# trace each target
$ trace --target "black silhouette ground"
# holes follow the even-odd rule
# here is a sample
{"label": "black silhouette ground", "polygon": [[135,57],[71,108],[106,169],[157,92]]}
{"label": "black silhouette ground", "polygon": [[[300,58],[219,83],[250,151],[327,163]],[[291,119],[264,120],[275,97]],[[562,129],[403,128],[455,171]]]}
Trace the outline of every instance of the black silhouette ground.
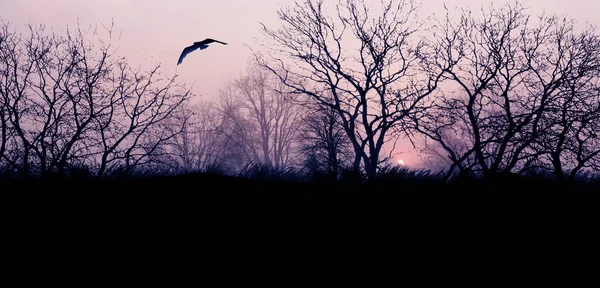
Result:
{"label": "black silhouette ground", "polygon": [[223,211],[279,211],[283,213],[311,209],[327,209],[368,210],[378,206],[406,211],[415,211],[422,208],[448,211],[480,205],[486,205],[491,208],[506,205],[529,205],[535,202],[553,201],[555,197],[585,197],[598,194],[600,185],[596,183],[561,186],[542,179],[502,176],[492,179],[460,179],[448,184],[440,184],[434,179],[396,179],[392,178],[371,183],[360,183],[353,181],[331,183],[323,182],[291,182],[260,180],[200,173],[175,176],[155,176],[114,180],[64,179],[60,178],[38,179],[0,179],[0,187],[3,195],[42,211],[78,210],[85,211],[132,211],[137,209],[159,212],[219,213]]}
{"label": "black silhouette ground", "polygon": [[6,247],[18,247],[19,259],[52,259],[47,266],[55,259],[64,259],[67,253],[107,267],[124,267],[125,271],[136,268],[123,261],[124,255],[135,259],[136,263],[155,263],[160,260],[165,266],[178,265],[179,269],[208,269],[210,274],[222,272],[228,274],[234,263],[253,268],[268,255],[276,263],[315,261],[311,265],[323,265],[322,258],[328,256],[348,263],[366,255],[381,257],[388,268],[389,261],[406,261],[407,255],[411,255],[410,265],[426,265],[434,261],[450,267],[465,256],[465,250],[484,259],[500,259],[517,251],[538,257],[555,257],[554,248],[546,244],[566,236],[579,242],[587,240],[594,227],[588,225],[597,213],[597,190],[586,193],[547,190],[551,184],[529,183],[522,179],[483,181],[464,180],[442,185],[427,181],[388,179],[380,183],[360,184],[355,182],[329,183],[278,182],[203,174],[189,174],[172,177],[157,177],[103,181],[93,180],[54,179],[36,180],[14,179],[1,181],[5,238],[19,242]]}

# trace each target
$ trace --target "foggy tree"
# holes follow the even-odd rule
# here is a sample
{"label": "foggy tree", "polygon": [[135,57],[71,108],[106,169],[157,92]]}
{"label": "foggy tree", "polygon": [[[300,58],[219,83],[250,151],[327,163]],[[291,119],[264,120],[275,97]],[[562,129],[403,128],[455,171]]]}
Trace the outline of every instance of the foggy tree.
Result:
{"label": "foggy tree", "polygon": [[237,91],[231,81],[219,89],[219,95],[217,101],[217,106],[219,110],[219,118],[217,126],[217,130],[220,135],[226,139],[223,143],[227,148],[223,156],[230,167],[234,169],[239,169],[247,163],[253,162],[257,163],[261,161],[255,146],[256,142],[253,137],[252,131],[256,130],[256,124],[249,121],[243,114],[240,102],[236,100]]}
{"label": "foggy tree", "polygon": [[420,68],[421,61],[426,57],[426,48],[417,36],[421,24],[417,17],[416,6],[412,1],[382,1],[378,7],[370,8],[362,1],[347,0],[326,6],[325,1],[315,0],[298,2],[277,12],[283,26],[278,29],[271,29],[264,26],[262,30],[267,38],[266,46],[268,55],[261,58],[262,64],[269,69],[296,95],[308,95],[321,104],[330,108],[338,114],[343,127],[352,144],[355,155],[352,167],[357,172],[363,166],[368,179],[374,179],[381,159],[381,151],[390,130],[408,120],[409,116],[421,113],[428,105],[426,99],[436,87],[439,75],[427,73]]}
{"label": "foggy tree", "polygon": [[196,117],[192,123],[192,128],[196,135],[198,143],[197,148],[197,155],[198,169],[204,169],[206,170],[219,167],[224,165],[227,159],[224,157],[226,150],[231,146],[227,145],[228,141],[229,141],[227,137],[219,132],[219,110],[214,102],[204,102],[195,106]]}
{"label": "foggy tree", "polygon": [[165,173],[182,173],[194,171],[193,163],[195,158],[194,152],[195,148],[194,142],[195,136],[191,126],[194,121],[195,113],[187,101],[180,106],[167,118],[162,122],[158,129],[164,129],[173,133],[174,137],[164,142],[157,148],[157,152],[152,156],[153,162],[162,167]]}
{"label": "foggy tree", "polygon": [[280,82],[260,66],[250,64],[245,75],[233,80],[220,90],[219,101],[219,108],[222,114],[222,120],[221,129],[244,156],[245,162],[261,163],[276,168],[282,168],[293,163],[294,146],[298,133],[297,127],[300,123],[301,107],[285,96]]}
{"label": "foggy tree", "polygon": [[312,107],[308,108],[303,116],[300,135],[300,149],[306,159],[305,164],[312,172],[325,172],[330,177],[335,180],[340,175],[341,169],[346,168],[350,165],[353,158],[351,144],[340,122],[339,115],[329,107],[317,104]]}
{"label": "foggy tree", "polygon": [[0,71],[2,114],[4,135],[12,135],[2,141],[7,144],[0,160],[13,169],[19,169],[23,175],[56,173],[62,175],[72,168],[82,167],[102,176],[111,164],[124,165],[126,171],[144,162],[159,144],[173,136],[165,132],[149,135],[149,131],[164,119],[189,96],[189,90],[176,91],[175,77],[164,79],[160,76],[159,65],[149,71],[141,71],[131,68],[124,58],[117,57],[111,44],[113,26],[108,27],[102,26],[107,37],[103,38],[97,28],[66,30],[63,34],[48,33],[45,27],[29,25],[26,36],[10,30],[11,26],[3,22],[0,31]]}
{"label": "foggy tree", "polygon": [[219,131],[218,126],[219,112],[213,102],[204,101],[194,105],[187,103],[176,110],[161,128],[171,130],[175,136],[165,143],[162,148],[165,150],[162,162],[166,162],[167,167],[173,169],[175,173],[199,171],[206,171],[212,168],[217,167],[224,163],[226,159],[224,159],[225,151],[228,148],[227,141]]}
{"label": "foggy tree", "polygon": [[444,71],[444,91],[436,101],[435,109],[429,110],[428,116],[415,119],[417,129],[444,150],[452,165],[449,173],[456,168],[462,172],[472,172],[490,175],[505,172],[520,172],[539,167],[541,156],[549,152],[533,148],[545,137],[549,141],[549,134],[558,124],[547,120],[554,112],[550,108],[565,99],[565,88],[575,82],[584,81],[597,72],[597,66],[590,65],[591,55],[597,54],[595,47],[581,42],[592,36],[589,30],[576,34],[570,21],[554,16],[542,15],[533,21],[521,2],[516,2],[499,8],[490,7],[477,17],[465,8],[455,20],[448,12],[446,19],[440,21],[432,34],[432,44],[437,55],[431,58],[430,68]]}
{"label": "foggy tree", "polygon": [[[442,182],[446,181],[456,174],[467,174],[473,170],[472,152],[469,148],[469,138],[463,138],[466,132],[458,130],[465,126],[451,126],[457,120],[446,122],[440,122],[436,123],[428,122],[439,118],[443,119],[442,115],[436,113],[436,117],[423,117],[419,123],[415,125],[416,129],[422,132],[427,137],[421,137],[417,148],[428,169],[443,173]],[[428,125],[435,127],[430,131],[421,130],[423,126]],[[447,116],[453,117],[451,114]]]}

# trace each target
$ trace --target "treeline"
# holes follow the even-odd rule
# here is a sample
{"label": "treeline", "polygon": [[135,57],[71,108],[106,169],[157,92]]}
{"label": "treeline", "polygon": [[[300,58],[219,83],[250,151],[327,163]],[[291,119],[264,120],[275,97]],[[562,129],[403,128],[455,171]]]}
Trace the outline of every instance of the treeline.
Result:
{"label": "treeline", "polygon": [[147,71],[132,68],[110,45],[111,28],[67,31],[57,35],[42,27],[29,26],[26,34],[16,33],[11,25],[3,22],[0,31],[0,167],[4,175],[35,177],[79,173],[100,178],[122,173],[181,174],[194,171],[252,174],[284,173],[337,180],[345,173],[368,180],[384,177],[391,170],[382,149],[401,137],[409,139],[426,159],[430,170],[446,181],[458,175],[492,177],[499,174],[546,174],[563,183],[597,177],[600,166],[600,38],[593,26],[578,27],[574,20],[553,15],[532,15],[520,2],[475,11],[447,9],[446,16],[426,23],[412,1],[385,0],[378,9],[367,9],[361,1],[348,0],[336,5],[322,1],[305,1],[279,10],[282,27],[274,29],[263,26],[263,54],[255,54],[243,75],[224,84],[213,101],[194,102],[192,91],[173,77],[162,77],[159,65]]}
{"label": "treeline", "polygon": [[[126,59],[117,55],[110,42],[113,27],[68,30],[62,34],[51,33],[43,26],[29,26],[26,34],[17,33],[9,23],[2,23],[0,34],[0,129],[0,168],[3,175],[13,177],[78,176],[101,178],[129,174],[178,174],[196,171],[225,173],[265,174],[271,168],[299,174],[305,165],[316,171],[324,167],[336,175],[344,165],[345,149],[342,134],[336,127],[336,116],[316,105],[308,105],[287,97],[280,83],[266,70],[251,62],[245,75],[224,84],[215,101],[196,101],[190,89],[176,81],[176,76],[163,77],[159,64],[147,72],[130,66]],[[326,149],[331,150],[333,160],[322,160],[328,157]],[[303,160],[301,154],[311,155]]]}
{"label": "treeline", "polygon": [[[179,106],[191,97],[190,91],[175,84],[175,77],[166,78],[161,76],[159,65],[148,71],[141,71],[129,65],[125,59],[116,55],[110,43],[112,28],[104,26],[105,31],[95,29],[68,31],[61,34],[56,34],[43,26],[28,26],[28,34],[17,33],[8,23],[1,22],[0,34],[0,165],[5,173],[26,177],[33,176],[43,177],[49,174],[66,175],[72,171],[89,171],[100,178],[116,167],[128,171],[146,164],[157,149],[176,134],[170,129],[164,129],[167,120]],[[101,31],[109,36],[107,42],[105,35],[100,36]]]}

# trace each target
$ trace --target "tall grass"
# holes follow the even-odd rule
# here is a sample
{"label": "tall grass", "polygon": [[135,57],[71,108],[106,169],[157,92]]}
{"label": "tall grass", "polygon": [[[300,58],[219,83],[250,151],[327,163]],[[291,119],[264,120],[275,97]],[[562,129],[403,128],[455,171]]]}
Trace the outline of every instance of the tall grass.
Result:
{"label": "tall grass", "polygon": [[[59,178],[63,180],[101,180],[105,181],[143,179],[156,176],[175,178],[182,175],[187,175],[188,179],[197,175],[213,177],[223,176],[284,183],[296,183],[300,182],[317,185],[338,184],[357,190],[368,190],[375,186],[380,190],[391,191],[477,191],[481,192],[490,191],[509,193],[519,191],[529,192],[540,191],[549,191],[557,189],[565,191],[600,191],[600,176],[591,172],[584,173],[572,183],[560,185],[551,171],[540,170],[530,171],[521,175],[511,174],[501,174],[485,178],[474,176],[456,176],[447,181],[443,180],[443,173],[437,173],[424,169],[415,169],[404,166],[389,165],[380,168],[376,178],[368,181],[359,173],[346,169],[342,169],[340,175],[330,175],[325,172],[312,171],[298,167],[292,167],[278,168],[259,163],[249,163],[240,169],[236,169],[227,165],[215,163],[207,166],[202,171],[189,171],[185,173],[173,171],[166,171],[159,166],[131,169],[120,166],[112,167],[109,172],[101,179],[97,179],[91,170],[81,167],[71,167],[62,175],[49,175],[47,180]],[[21,175],[16,171],[10,171],[4,168],[0,173],[0,180],[19,179]]]}

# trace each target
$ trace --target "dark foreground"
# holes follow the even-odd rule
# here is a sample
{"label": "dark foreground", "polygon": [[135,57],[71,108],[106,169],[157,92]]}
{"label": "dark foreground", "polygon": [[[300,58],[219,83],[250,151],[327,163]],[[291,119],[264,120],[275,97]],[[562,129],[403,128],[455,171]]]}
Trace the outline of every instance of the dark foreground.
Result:
{"label": "dark foreground", "polygon": [[458,181],[448,184],[440,184],[433,181],[410,181],[406,180],[382,181],[370,184],[351,182],[331,183],[281,182],[202,174],[189,174],[179,176],[113,180],[94,180],[50,179],[42,180],[22,179],[0,180],[0,189],[8,204],[22,205],[52,214],[77,210],[81,213],[96,211],[102,213],[110,211],[116,212],[145,211],[155,213],[261,213],[265,212],[288,213],[313,210],[382,211],[397,211],[412,212],[433,211],[437,213],[476,209],[498,209],[511,208],[534,209],[543,207],[544,202],[567,205],[569,199],[583,199],[596,196],[600,190],[600,186],[596,184],[558,186],[546,181],[531,179],[499,178],[493,181],[473,180]]}
{"label": "dark foreground", "polygon": [[[471,261],[482,270],[491,271],[482,261],[508,259],[512,268],[522,264],[522,271],[529,271],[529,261],[521,262],[514,257],[525,255],[544,261],[557,258],[557,243],[564,246],[563,239],[567,238],[578,245],[568,245],[570,251],[593,239],[599,204],[597,187],[581,187],[576,191],[551,191],[551,184],[502,181],[492,183],[469,181],[448,185],[402,182],[370,184],[346,183],[286,183],[197,174],[174,177],[104,181],[78,180],[5,180],[1,183],[5,238],[14,242],[4,245],[17,255],[14,259],[30,265],[33,259],[45,267],[58,267],[55,260],[68,258],[80,271],[90,271],[89,267],[80,263],[94,263],[103,267],[117,267],[125,273],[140,267],[177,267],[178,273],[190,275],[218,275],[219,281],[230,278],[237,264],[243,272],[262,267],[258,263],[266,260],[279,271],[305,271],[306,267],[320,267],[318,271],[329,271],[332,267],[330,260],[361,265],[385,264],[380,269],[395,269],[387,273],[397,273],[395,263],[400,262],[429,273],[431,264],[453,267],[468,253],[478,256]],[[301,265],[302,269],[290,268],[289,263]]]}

